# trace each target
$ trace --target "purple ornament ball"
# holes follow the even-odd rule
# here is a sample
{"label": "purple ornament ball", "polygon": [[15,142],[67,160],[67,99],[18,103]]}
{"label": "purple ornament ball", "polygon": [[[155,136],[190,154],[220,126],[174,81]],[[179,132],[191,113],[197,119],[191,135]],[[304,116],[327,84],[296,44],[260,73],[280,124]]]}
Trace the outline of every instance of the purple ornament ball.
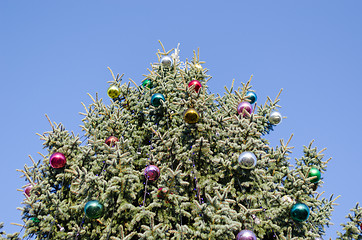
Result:
{"label": "purple ornament ball", "polygon": [[243,114],[243,117],[244,116],[247,114],[244,114],[243,113],[243,109],[250,114],[252,113],[252,107],[250,103],[248,102],[243,102],[239,103],[239,104],[237,108],[237,112],[240,114]]}
{"label": "purple ornament ball", "polygon": [[236,238],[236,240],[257,240],[257,238],[253,231],[249,230],[243,230],[239,232]]}
{"label": "purple ornament ball", "polygon": [[66,163],[66,159],[64,155],[64,154],[57,152],[56,152],[52,154],[50,158],[50,163],[51,167],[52,167],[56,169],[64,167]]}
{"label": "purple ornament ball", "polygon": [[158,167],[154,165],[150,165],[146,167],[145,172],[145,177],[150,181],[154,181],[158,179],[160,175],[160,171]]}

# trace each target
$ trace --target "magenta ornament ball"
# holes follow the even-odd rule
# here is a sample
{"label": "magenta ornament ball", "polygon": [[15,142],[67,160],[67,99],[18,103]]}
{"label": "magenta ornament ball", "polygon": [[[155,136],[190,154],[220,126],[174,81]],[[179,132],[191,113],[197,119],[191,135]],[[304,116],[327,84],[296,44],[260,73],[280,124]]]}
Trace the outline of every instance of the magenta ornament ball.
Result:
{"label": "magenta ornament ball", "polygon": [[[252,113],[252,107],[250,103],[248,102],[243,102],[239,103],[239,104],[237,108],[237,112],[240,114],[243,114],[243,109],[250,114]],[[245,116],[244,114],[243,116]]]}
{"label": "magenta ornament ball", "polygon": [[56,152],[52,154],[50,158],[50,163],[51,167],[56,169],[64,167],[66,163],[66,159],[64,155],[64,154],[57,152]]}
{"label": "magenta ornament ball", "polygon": [[257,238],[254,232],[250,230],[243,230],[239,232],[236,238],[236,240],[257,240]]}
{"label": "magenta ornament ball", "polygon": [[160,175],[160,171],[158,167],[154,165],[150,165],[148,166],[147,166],[144,173],[146,178],[150,181],[154,181],[158,179]]}
{"label": "magenta ornament ball", "polygon": [[30,186],[27,186],[24,191],[27,196],[29,197],[30,196],[30,192],[32,188],[31,184]]}

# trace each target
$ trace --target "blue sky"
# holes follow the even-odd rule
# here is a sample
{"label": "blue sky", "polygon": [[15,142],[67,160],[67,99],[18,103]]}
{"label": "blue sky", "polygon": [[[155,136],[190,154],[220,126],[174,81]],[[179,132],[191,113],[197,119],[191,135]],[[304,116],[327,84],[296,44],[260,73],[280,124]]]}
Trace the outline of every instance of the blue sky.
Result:
{"label": "blue sky", "polygon": [[20,223],[20,212],[15,208],[21,206],[22,194],[15,190],[25,184],[14,169],[21,169],[25,163],[30,165],[29,154],[36,160],[40,159],[38,152],[42,152],[42,143],[35,134],[51,130],[44,114],[48,114],[52,121],[63,123],[67,129],[78,133],[82,117],[77,113],[84,111],[81,102],[90,103],[87,93],[98,94],[108,102],[106,81],[111,79],[107,66],[117,73],[125,73],[125,80],[131,78],[139,84],[151,63],[156,61],[156,52],[160,47],[157,40],[162,41],[168,50],[180,43],[181,61],[193,56],[192,50],[200,48],[200,55],[213,78],[209,83],[211,92],[223,94],[225,85],[230,87],[233,78],[239,85],[254,75],[252,85],[258,96],[259,103],[264,103],[267,96],[274,98],[281,88],[285,89],[281,96],[282,114],[288,118],[268,136],[272,146],[279,144],[279,139],[287,139],[294,133],[291,145],[295,146],[292,158],[301,156],[303,147],[313,139],[320,149],[327,147],[326,158],[333,157],[323,178],[324,186],[318,190],[324,191],[327,198],[330,194],[341,195],[331,220],[336,224],[327,230],[327,237],[336,238],[335,232],[347,213],[362,197],[360,189],[362,168],[360,120],[362,116],[360,103],[362,67],[362,28],[361,1],[224,1],[219,3],[208,1],[56,1],[20,1],[2,0],[0,4],[0,79],[1,83],[0,154],[2,165],[0,172],[0,188],[4,195],[0,199],[0,221],[4,221],[6,232],[19,231],[18,227],[11,226],[10,222]]}

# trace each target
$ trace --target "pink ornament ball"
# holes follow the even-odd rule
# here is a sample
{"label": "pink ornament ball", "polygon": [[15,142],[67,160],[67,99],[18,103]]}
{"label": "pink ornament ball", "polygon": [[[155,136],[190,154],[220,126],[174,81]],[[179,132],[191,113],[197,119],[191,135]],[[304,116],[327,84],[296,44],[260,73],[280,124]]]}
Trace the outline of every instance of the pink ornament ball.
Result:
{"label": "pink ornament ball", "polygon": [[30,197],[30,192],[32,188],[32,185],[30,185],[26,187],[24,191],[25,194],[29,197]]}
{"label": "pink ornament ball", "polygon": [[243,113],[243,109],[250,114],[252,113],[252,107],[250,103],[248,102],[243,102],[239,103],[239,104],[237,108],[237,112],[240,114],[243,114],[243,117],[244,116],[247,114],[244,114]]}
{"label": "pink ornament ball", "polygon": [[58,169],[64,167],[66,163],[66,159],[64,155],[64,154],[57,152],[56,152],[52,154],[50,158],[50,164],[52,168]]}
{"label": "pink ornament ball", "polygon": [[239,232],[236,238],[236,240],[257,240],[257,238],[254,232],[250,230],[243,230]]}
{"label": "pink ornament ball", "polygon": [[158,179],[160,175],[160,171],[158,167],[154,165],[150,165],[148,166],[147,166],[144,173],[146,178],[150,181],[154,181]]}

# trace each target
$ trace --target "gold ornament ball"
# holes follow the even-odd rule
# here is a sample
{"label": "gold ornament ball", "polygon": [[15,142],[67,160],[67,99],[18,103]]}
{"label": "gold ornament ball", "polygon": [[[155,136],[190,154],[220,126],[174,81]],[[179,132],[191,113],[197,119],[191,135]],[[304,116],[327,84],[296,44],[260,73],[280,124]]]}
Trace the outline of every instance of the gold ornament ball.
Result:
{"label": "gold ornament ball", "polygon": [[114,85],[110,87],[109,87],[107,91],[108,96],[113,99],[117,98],[120,94],[120,91],[118,87]]}
{"label": "gold ornament ball", "polygon": [[198,63],[197,63],[194,65],[197,70],[202,71],[203,70],[202,66]]}
{"label": "gold ornament ball", "polygon": [[186,112],[185,110],[184,117],[184,119],[186,123],[192,124],[197,123],[199,119],[199,115],[197,111],[193,108],[189,108]]}

